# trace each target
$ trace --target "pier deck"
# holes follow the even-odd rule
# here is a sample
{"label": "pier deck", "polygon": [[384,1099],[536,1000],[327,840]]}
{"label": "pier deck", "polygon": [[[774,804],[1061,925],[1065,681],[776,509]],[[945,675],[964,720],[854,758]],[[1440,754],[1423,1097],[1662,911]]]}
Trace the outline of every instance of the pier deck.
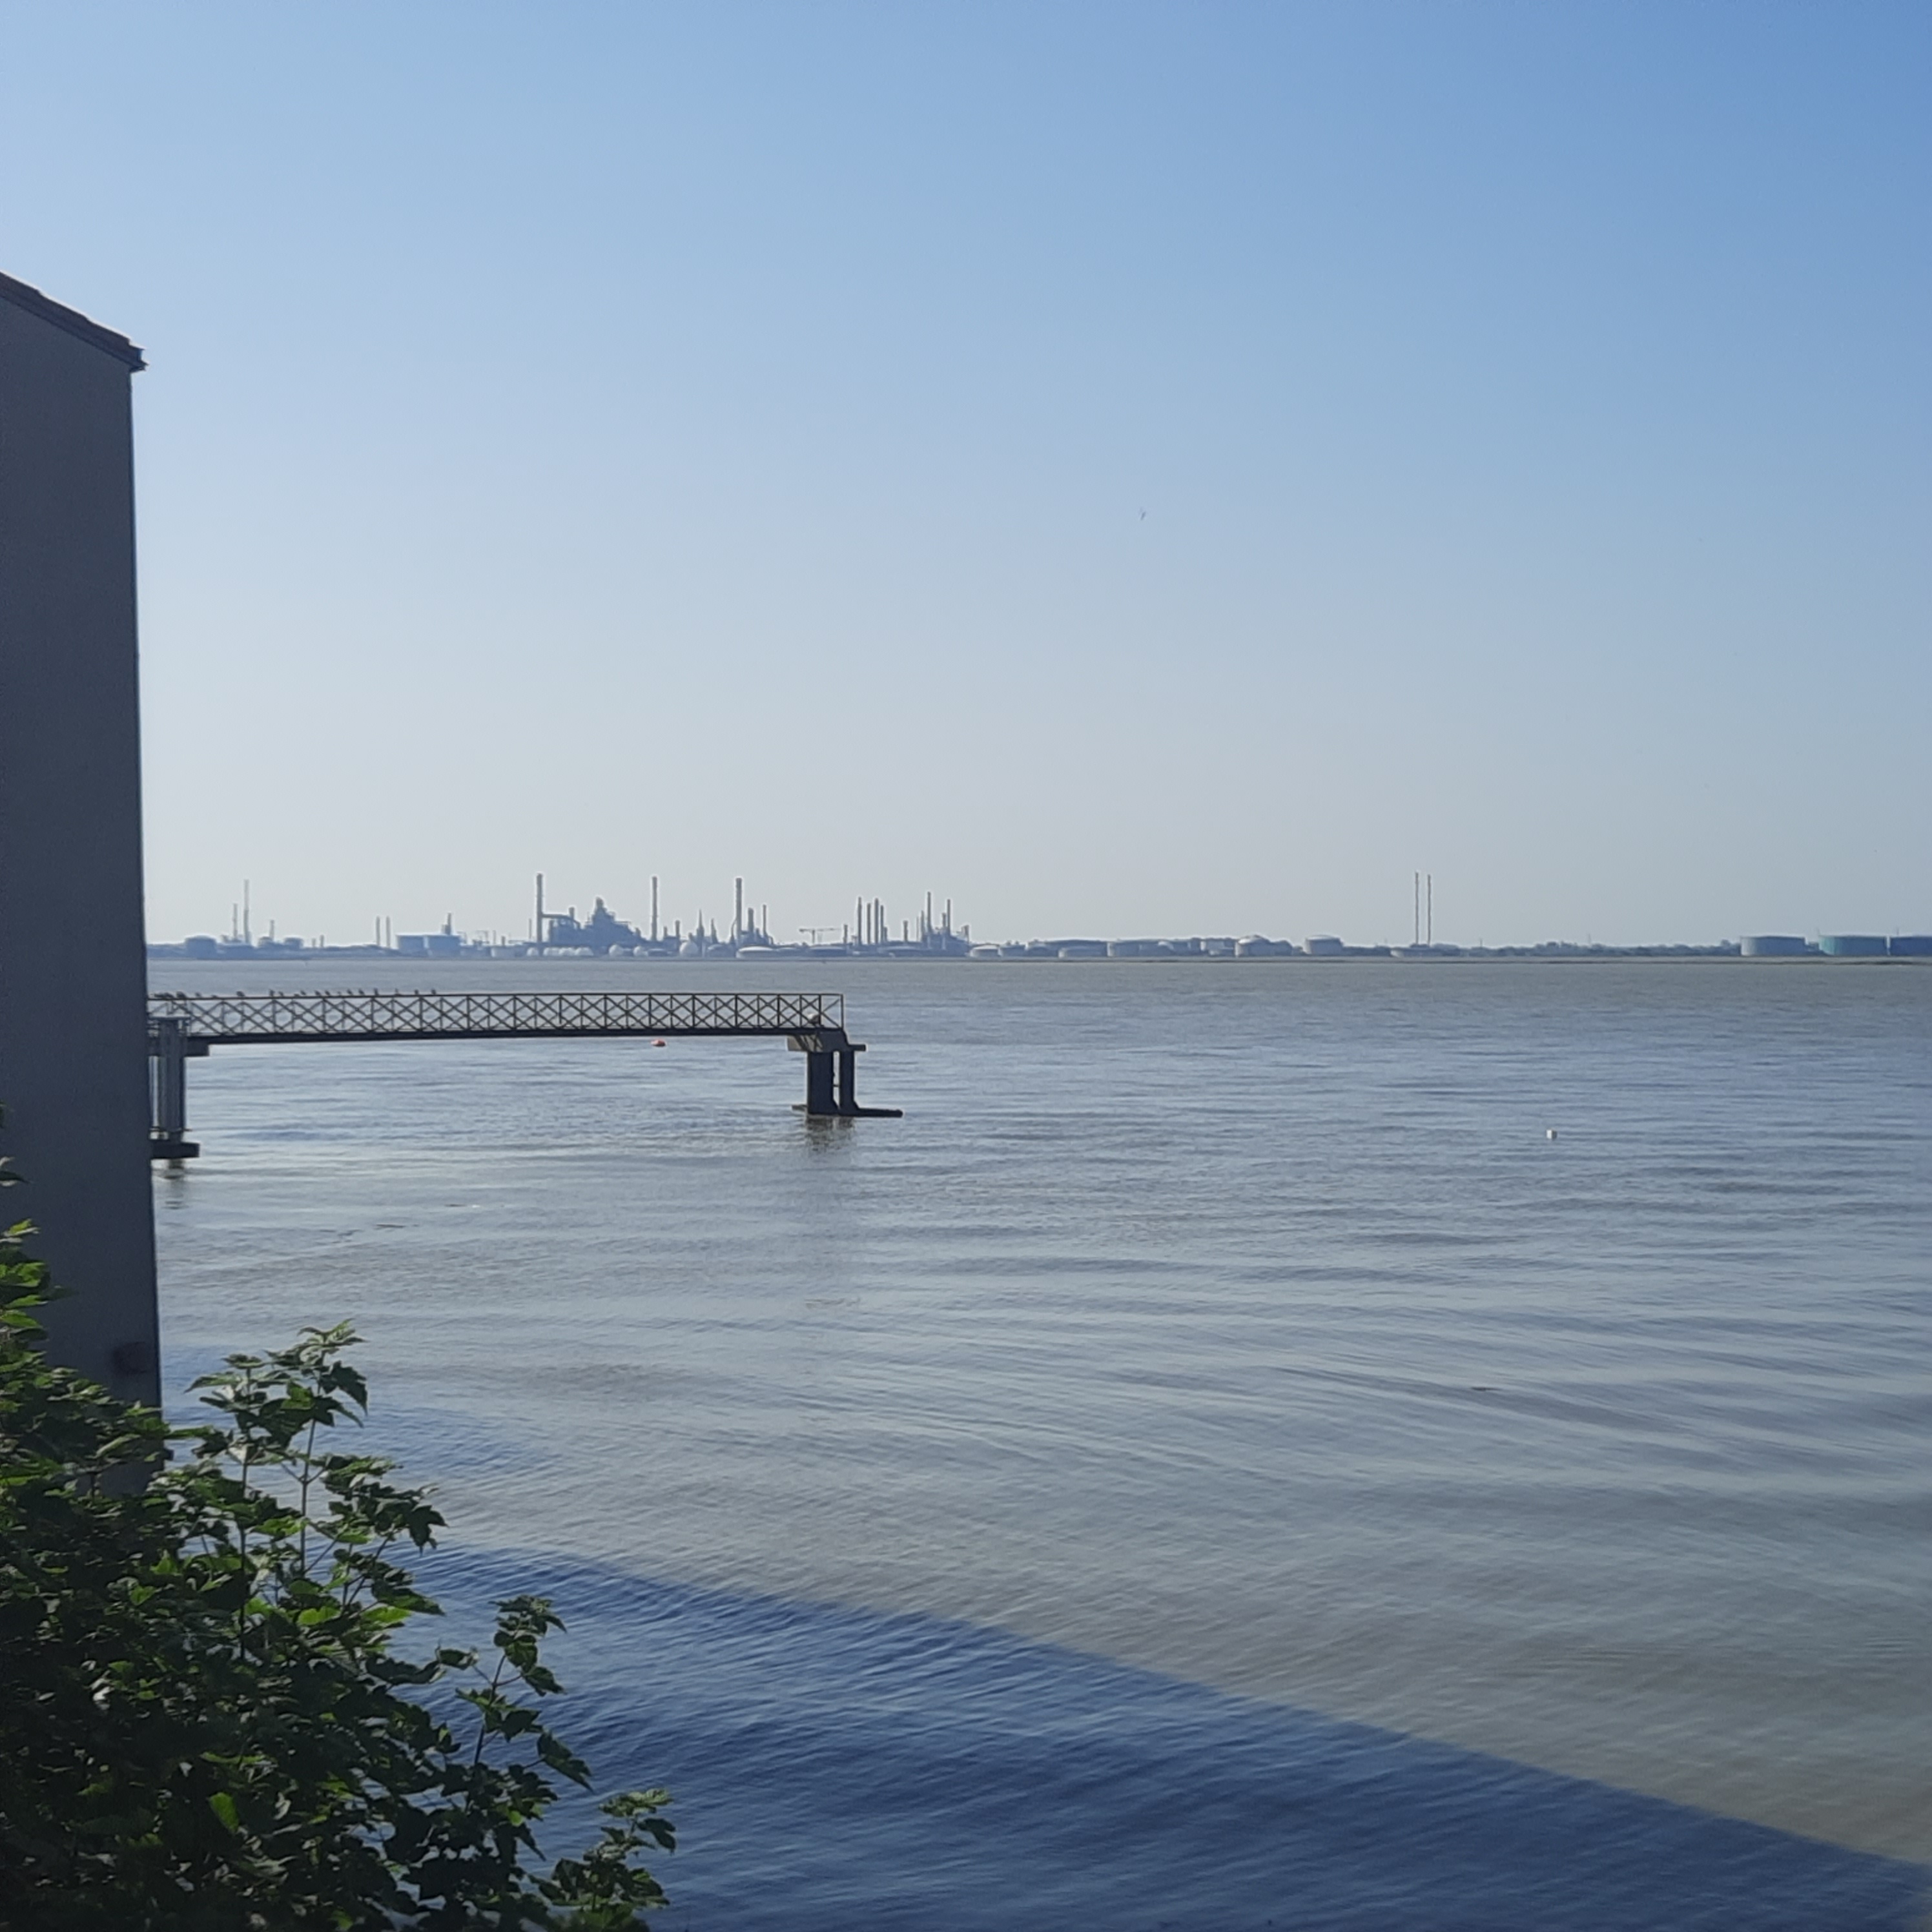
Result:
{"label": "pier deck", "polygon": [[860,1107],[856,1100],[856,1055],[865,1049],[846,1034],[842,994],[736,992],[521,992],[446,993],[410,990],[152,994],[148,1001],[148,1039],[154,1100],[151,1148],[153,1158],[174,1162],[196,1156],[200,1149],[186,1138],[185,1063],[218,1046],[448,1040],[620,1037],[782,1037],[806,1057],[806,1098],[801,1110],[812,1118],[898,1117],[901,1110]]}

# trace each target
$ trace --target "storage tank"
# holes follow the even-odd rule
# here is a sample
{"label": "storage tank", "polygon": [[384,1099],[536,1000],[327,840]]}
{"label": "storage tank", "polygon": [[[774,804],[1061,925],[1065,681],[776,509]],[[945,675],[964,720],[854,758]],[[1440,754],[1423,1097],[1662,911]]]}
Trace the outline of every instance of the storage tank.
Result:
{"label": "storage tank", "polygon": [[1802,937],[1779,934],[1747,935],[1741,940],[1741,950],[1743,956],[1796,956],[1804,955],[1808,949]]}
{"label": "storage tank", "polygon": [[1905,957],[1932,956],[1932,934],[1895,935],[1888,941],[1888,950],[1892,956]]}
{"label": "storage tank", "polygon": [[1829,934],[1820,936],[1820,950],[1828,956],[1844,957],[1883,957],[1887,954],[1887,943],[1882,936],[1867,934]]}

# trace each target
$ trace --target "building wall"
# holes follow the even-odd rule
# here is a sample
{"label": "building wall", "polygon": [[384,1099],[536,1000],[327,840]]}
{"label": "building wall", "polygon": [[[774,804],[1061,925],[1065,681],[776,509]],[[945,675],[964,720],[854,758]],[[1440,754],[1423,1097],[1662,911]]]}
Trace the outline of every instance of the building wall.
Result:
{"label": "building wall", "polygon": [[46,1311],[52,1354],[128,1396],[155,1400],[159,1390],[147,1067],[129,359],[25,305],[13,284],[0,289],[0,1102],[6,1110],[0,1145],[27,1185],[5,1191],[0,1210],[41,1228],[35,1246],[71,1297]]}

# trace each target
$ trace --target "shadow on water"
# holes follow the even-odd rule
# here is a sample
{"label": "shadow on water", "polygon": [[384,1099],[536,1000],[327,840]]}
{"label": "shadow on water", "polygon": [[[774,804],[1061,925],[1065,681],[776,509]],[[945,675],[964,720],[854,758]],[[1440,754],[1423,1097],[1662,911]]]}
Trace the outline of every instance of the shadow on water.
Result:
{"label": "shadow on water", "polygon": [[[555,1658],[573,1693],[563,1728],[593,1762],[601,1790],[663,1781],[673,1786],[684,1849],[660,1866],[676,1902],[656,1923],[682,1932],[1153,1932],[1155,1928],[1377,1932],[1918,1932],[1928,1899],[1926,1870],[1494,1758],[1230,1695],[1068,1650],[938,1618],[878,1613],[648,1581],[567,1559],[443,1551],[424,1573],[454,1618],[468,1627],[492,1598],[524,1589],[552,1593],[570,1618]],[[556,1850],[588,1834],[578,1810],[550,1834]]]}

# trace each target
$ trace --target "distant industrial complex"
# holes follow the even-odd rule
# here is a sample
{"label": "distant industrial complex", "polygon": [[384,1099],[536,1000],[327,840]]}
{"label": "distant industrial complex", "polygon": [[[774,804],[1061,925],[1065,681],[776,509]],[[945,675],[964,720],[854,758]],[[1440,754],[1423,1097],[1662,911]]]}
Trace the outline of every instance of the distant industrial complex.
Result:
{"label": "distant industrial complex", "polygon": [[542,874],[536,879],[534,915],[528,937],[459,932],[448,918],[436,932],[395,934],[389,921],[377,919],[371,940],[331,945],[320,935],[314,940],[252,932],[248,886],[234,908],[227,936],[195,935],[178,943],[150,944],[149,956],[260,959],[328,955],[474,959],[629,958],[688,960],[872,956],[926,958],[966,957],[985,950],[973,946],[968,928],[954,929],[950,899],[936,909],[930,893],[916,918],[902,921],[896,937],[883,900],[860,898],[850,920],[840,926],[804,928],[797,943],[776,942],[770,933],[767,908],[747,908],[742,878],[734,880],[734,914],[728,929],[700,911],[688,932],[680,921],[660,921],[658,879],[652,878],[649,920],[632,924],[613,914],[601,896],[582,919],[574,905],[561,912],[547,909]]}
{"label": "distant industrial complex", "polygon": [[773,938],[766,908],[746,906],[742,878],[734,881],[733,915],[728,928],[700,912],[687,931],[680,921],[661,922],[657,879],[652,878],[649,919],[632,922],[616,916],[599,897],[587,916],[548,909],[539,874],[530,934],[521,938],[458,932],[448,919],[435,932],[395,934],[388,920],[376,920],[370,940],[344,944],[252,932],[247,887],[235,908],[227,936],[196,935],[176,944],[150,944],[151,957],[266,960],[326,956],[471,960],[646,959],[724,962],[868,958],[902,960],[1039,961],[1391,958],[1408,960],[1577,958],[1932,958],[1932,934],[1755,934],[1714,944],[1621,946],[1554,940],[1526,946],[1463,946],[1434,941],[1432,914],[1408,944],[1354,945],[1330,934],[1292,940],[1262,935],[1112,938],[1073,936],[976,944],[968,926],[955,926],[950,899],[937,905],[929,893],[916,916],[892,926],[884,901],[861,897],[842,926],[803,928],[796,942]]}

